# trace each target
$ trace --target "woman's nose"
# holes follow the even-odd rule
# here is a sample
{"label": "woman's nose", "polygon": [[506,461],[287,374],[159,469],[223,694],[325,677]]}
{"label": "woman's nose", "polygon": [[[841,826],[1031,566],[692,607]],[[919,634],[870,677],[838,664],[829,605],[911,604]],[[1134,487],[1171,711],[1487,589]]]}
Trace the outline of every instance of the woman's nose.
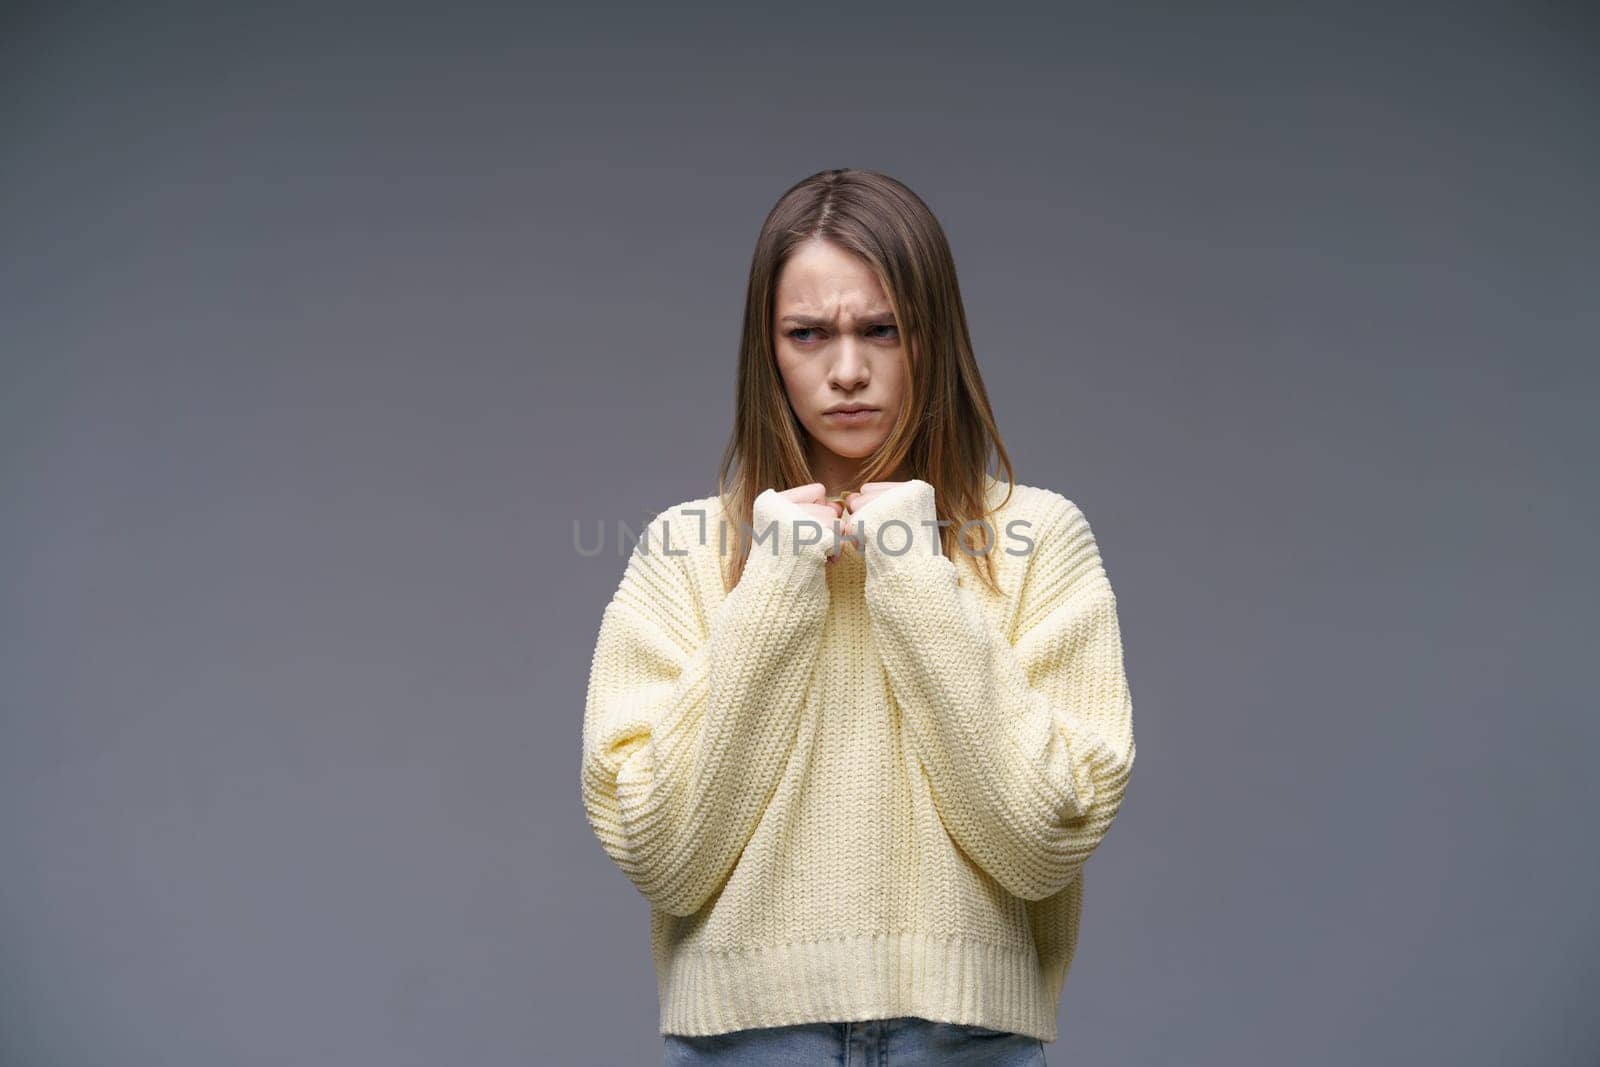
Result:
{"label": "woman's nose", "polygon": [[853,386],[865,381],[868,373],[868,364],[853,339],[845,338],[839,343],[831,369],[831,377],[836,384]]}

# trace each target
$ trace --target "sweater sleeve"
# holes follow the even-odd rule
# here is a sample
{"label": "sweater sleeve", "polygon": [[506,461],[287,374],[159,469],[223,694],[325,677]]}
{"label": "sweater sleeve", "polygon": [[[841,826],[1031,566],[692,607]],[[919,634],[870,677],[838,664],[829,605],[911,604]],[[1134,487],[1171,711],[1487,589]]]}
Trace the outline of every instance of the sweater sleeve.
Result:
{"label": "sweater sleeve", "polygon": [[[1030,901],[1053,895],[1069,885],[1112,825],[1130,777],[1135,747],[1115,598],[1086,519],[1074,503],[1055,494],[1043,518],[1027,534],[1034,542],[1020,594],[1016,639],[1009,640],[989,623],[972,593],[958,585],[956,564],[938,550],[933,487],[915,478],[883,493],[851,517],[862,521],[867,566],[866,593],[876,645],[924,769],[941,819],[958,846],[1010,893]],[[996,551],[1017,551],[1016,543],[1000,530]],[[916,537],[907,551],[908,531],[887,524],[902,521]]]}
{"label": "sweater sleeve", "polygon": [[582,739],[581,785],[587,817],[603,848],[653,906],[679,917],[694,914],[723,885],[773,794],[796,738],[805,691],[817,656],[830,597],[824,568],[830,537],[806,544],[821,529],[794,503],[768,488],[754,500],[752,527],[758,538],[770,528],[775,535],[753,545],[740,580],[704,622],[678,545],[669,556],[641,539],[603,616],[590,670]]}

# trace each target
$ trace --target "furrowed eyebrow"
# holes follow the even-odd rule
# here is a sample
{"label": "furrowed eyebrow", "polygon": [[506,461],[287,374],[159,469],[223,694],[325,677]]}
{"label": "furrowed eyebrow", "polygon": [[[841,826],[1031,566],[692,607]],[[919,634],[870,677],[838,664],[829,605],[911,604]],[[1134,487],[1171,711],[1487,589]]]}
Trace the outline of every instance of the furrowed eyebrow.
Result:
{"label": "furrowed eyebrow", "polygon": [[[781,322],[792,322],[806,327],[825,326],[833,325],[832,320],[811,316],[795,314],[783,316]],[[858,321],[871,321],[875,323],[891,322],[895,319],[891,310],[880,310],[860,316]]]}

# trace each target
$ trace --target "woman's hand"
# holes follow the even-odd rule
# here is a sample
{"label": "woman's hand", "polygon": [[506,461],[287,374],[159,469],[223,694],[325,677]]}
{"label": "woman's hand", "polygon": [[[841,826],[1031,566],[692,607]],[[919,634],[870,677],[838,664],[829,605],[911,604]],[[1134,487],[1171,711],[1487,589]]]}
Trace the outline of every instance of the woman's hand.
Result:
{"label": "woman's hand", "polygon": [[842,525],[842,509],[826,499],[826,486],[822,483],[811,483],[781,491],[779,495],[789,499],[819,523],[825,531],[831,531],[827,563],[835,562],[841,543],[839,537]]}
{"label": "woman's hand", "polygon": [[846,499],[846,516],[861,510],[872,500],[882,493],[896,486],[905,484],[901,481],[877,481],[865,483],[860,490],[848,495]]}

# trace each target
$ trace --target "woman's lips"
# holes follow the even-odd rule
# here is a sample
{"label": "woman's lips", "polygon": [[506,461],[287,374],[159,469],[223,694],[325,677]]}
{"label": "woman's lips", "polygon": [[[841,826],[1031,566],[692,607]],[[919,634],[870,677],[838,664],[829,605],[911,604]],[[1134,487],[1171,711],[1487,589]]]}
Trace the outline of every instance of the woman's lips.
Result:
{"label": "woman's lips", "polygon": [[843,411],[825,412],[823,417],[847,424],[861,423],[869,420],[878,413],[878,409],[869,408],[853,411]]}

